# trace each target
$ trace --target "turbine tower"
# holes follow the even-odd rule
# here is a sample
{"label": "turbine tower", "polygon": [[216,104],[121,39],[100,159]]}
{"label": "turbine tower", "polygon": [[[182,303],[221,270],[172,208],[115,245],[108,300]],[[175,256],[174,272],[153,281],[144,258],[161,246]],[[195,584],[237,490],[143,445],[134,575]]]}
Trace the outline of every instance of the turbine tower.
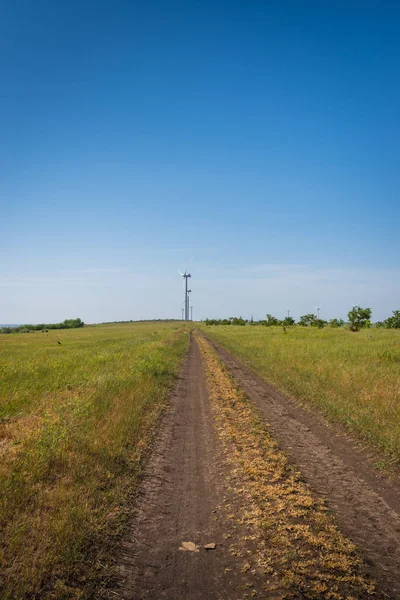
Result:
{"label": "turbine tower", "polygon": [[188,289],[187,294],[187,320],[190,320],[189,313],[190,315],[190,295],[192,290],[190,289]]}
{"label": "turbine tower", "polygon": [[183,274],[179,270],[178,273],[184,278],[185,282],[185,290],[184,305],[185,319],[183,320],[188,321],[189,319],[189,303],[188,282],[188,278],[191,277],[191,273],[187,273],[187,268]]}
{"label": "turbine tower", "polygon": [[313,305],[314,307],[317,311],[317,317],[318,321],[320,317],[320,308],[321,310],[322,306],[317,306]]}

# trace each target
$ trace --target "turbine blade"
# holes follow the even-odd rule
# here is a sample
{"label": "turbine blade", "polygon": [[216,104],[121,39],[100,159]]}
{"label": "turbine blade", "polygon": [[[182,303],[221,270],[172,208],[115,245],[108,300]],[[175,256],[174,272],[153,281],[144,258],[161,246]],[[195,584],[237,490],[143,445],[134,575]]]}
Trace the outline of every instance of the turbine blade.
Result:
{"label": "turbine blade", "polygon": [[185,273],[186,273],[189,267],[189,266],[191,263],[193,259],[193,255],[189,260],[186,266]]}

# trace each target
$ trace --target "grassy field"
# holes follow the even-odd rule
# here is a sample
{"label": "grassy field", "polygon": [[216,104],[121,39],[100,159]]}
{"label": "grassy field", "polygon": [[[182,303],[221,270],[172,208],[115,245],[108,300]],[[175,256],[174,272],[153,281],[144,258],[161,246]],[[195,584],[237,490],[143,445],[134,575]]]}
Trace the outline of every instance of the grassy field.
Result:
{"label": "grassy field", "polygon": [[100,325],[80,329],[0,336],[0,598],[14,600],[32,598],[77,599],[103,596],[102,587],[112,572],[110,556],[129,514],[129,505],[141,468],[143,458],[188,344],[188,334],[180,324],[147,324]]}
{"label": "grassy field", "polygon": [[400,461],[400,331],[372,329],[354,333],[344,329],[287,328],[287,334],[279,327],[256,327],[213,326],[204,328],[205,333],[242,359],[265,379],[280,389],[309,405],[313,405],[321,409],[327,418],[339,421],[370,444],[382,450],[386,456],[379,466],[386,467]]}

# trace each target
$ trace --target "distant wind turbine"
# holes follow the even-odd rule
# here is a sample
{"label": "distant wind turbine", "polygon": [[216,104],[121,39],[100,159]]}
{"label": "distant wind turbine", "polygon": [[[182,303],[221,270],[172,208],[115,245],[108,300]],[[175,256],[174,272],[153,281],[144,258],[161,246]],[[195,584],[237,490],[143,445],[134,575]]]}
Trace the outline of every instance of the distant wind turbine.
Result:
{"label": "distant wind turbine", "polygon": [[320,308],[321,310],[322,306],[317,306],[313,305],[314,307],[317,311],[317,317],[319,321],[320,315]]}
{"label": "distant wind turbine", "polygon": [[189,319],[189,301],[188,284],[188,280],[191,276],[191,274],[187,272],[187,268],[186,268],[184,273],[183,273],[179,271],[178,272],[184,279],[185,293],[184,302],[184,306],[185,320],[188,321]]}

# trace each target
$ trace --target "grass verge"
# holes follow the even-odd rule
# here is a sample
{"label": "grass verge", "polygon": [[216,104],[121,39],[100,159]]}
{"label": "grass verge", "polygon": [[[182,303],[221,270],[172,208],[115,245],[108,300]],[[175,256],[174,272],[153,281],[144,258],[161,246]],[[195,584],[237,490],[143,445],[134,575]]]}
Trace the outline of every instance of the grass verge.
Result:
{"label": "grass verge", "polygon": [[37,598],[78,600],[103,597],[105,585],[113,570],[112,553],[129,515],[131,502],[141,470],[143,459],[188,345],[188,334],[181,326],[159,323],[89,327],[83,329],[21,335],[11,334],[1,337],[0,430],[0,598],[10,600],[23,600]]}
{"label": "grass verge", "polygon": [[[364,576],[362,561],[355,546],[340,533],[322,501],[313,499],[311,493],[299,474],[293,469],[268,433],[265,423],[259,416],[255,408],[233,382],[208,343],[201,337],[197,337],[204,363],[205,374],[218,436],[222,441],[231,476],[231,485],[236,495],[243,497],[242,504],[245,509],[236,519],[254,526],[256,533],[254,541],[257,549],[258,567],[265,574],[265,592],[267,598],[301,598],[338,600],[367,598],[374,593],[373,583]],[[243,569],[249,568],[245,562]]]}
{"label": "grass verge", "polygon": [[286,334],[278,327],[220,327],[206,327],[205,332],[255,370],[261,377],[306,405],[318,407],[328,419],[339,422],[369,444],[382,451],[384,455],[379,465],[382,469],[400,464],[400,331],[372,330],[355,333],[342,329],[288,328]]}

